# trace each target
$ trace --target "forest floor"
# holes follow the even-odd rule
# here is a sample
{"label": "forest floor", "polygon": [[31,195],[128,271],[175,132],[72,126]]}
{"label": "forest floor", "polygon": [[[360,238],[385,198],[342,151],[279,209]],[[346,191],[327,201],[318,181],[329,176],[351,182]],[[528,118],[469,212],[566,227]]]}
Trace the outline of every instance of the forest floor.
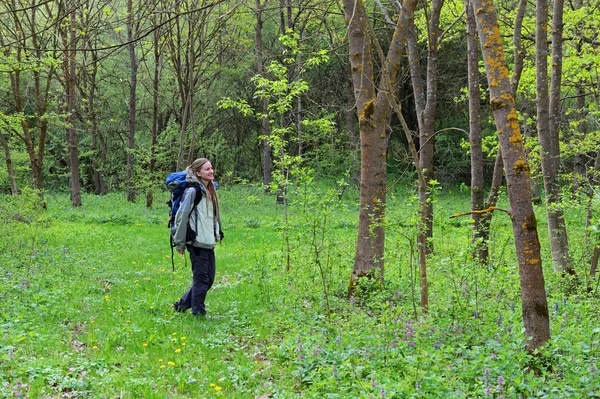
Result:
{"label": "forest floor", "polygon": [[590,248],[583,229],[584,207],[574,203],[567,210],[572,256],[580,277],[577,289],[551,271],[544,208],[536,209],[544,253],[544,265],[551,318],[552,341],[533,355],[525,352],[518,276],[509,220],[503,213],[494,217],[490,264],[482,268],[472,260],[469,217],[450,220],[447,216],[469,210],[468,192],[441,190],[436,194],[435,253],[429,260],[430,306],[427,316],[420,313],[415,241],[417,221],[415,195],[405,189],[389,194],[386,232],[385,287],[372,280],[360,285],[356,298],[347,299],[347,287],[354,256],[358,207],[357,192],[349,191],[340,199],[334,189],[300,187],[291,195],[287,222],[283,207],[251,185],[220,188],[225,239],[216,249],[217,278],[207,298],[208,318],[173,312],[171,305],[188,287],[191,280],[190,260],[175,254],[175,272],[171,265],[165,193],[158,194],[153,208],[147,209],[143,200],[129,205],[121,193],[100,197],[84,194],[82,208],[71,208],[67,193],[48,193],[48,210],[41,210],[33,196],[0,197],[0,397],[57,398],[377,398],[600,398],[600,315],[598,281],[587,277]]}

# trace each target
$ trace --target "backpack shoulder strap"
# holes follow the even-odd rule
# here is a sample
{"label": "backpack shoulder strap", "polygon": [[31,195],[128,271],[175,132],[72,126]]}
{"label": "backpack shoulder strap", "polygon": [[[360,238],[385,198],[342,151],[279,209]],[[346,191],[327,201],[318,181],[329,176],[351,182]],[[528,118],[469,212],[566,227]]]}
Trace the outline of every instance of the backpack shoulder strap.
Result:
{"label": "backpack shoulder strap", "polygon": [[195,196],[193,205],[190,211],[190,213],[195,210],[195,209],[201,200],[203,194],[202,190],[199,186],[199,185],[194,183],[190,183],[187,188],[193,188],[195,191]]}

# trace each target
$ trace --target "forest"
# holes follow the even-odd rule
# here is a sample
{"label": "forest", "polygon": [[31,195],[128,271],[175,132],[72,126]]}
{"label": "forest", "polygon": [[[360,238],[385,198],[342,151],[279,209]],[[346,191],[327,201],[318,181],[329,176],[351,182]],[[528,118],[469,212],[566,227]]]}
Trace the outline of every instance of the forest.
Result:
{"label": "forest", "polygon": [[[339,0],[195,0],[0,0],[0,235],[0,397],[80,398],[91,397],[373,398],[531,398],[600,397],[600,336],[597,268],[600,257],[600,107],[600,0],[560,0]],[[205,156],[215,168],[225,238],[217,247],[217,276],[208,297],[209,316],[203,320],[172,311],[171,304],[190,282],[189,259],[169,249],[166,177]]]}

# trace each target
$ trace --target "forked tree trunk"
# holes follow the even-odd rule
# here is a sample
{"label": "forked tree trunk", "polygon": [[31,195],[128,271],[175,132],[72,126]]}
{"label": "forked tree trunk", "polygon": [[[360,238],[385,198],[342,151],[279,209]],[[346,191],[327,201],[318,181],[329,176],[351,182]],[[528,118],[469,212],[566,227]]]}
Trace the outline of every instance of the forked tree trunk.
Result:
{"label": "forked tree trunk", "polygon": [[[390,113],[391,105],[387,97],[396,84],[396,78],[402,52],[417,1],[413,0],[406,0],[399,16],[387,56],[383,57],[383,52],[374,34],[362,0],[344,0],[343,4],[346,23],[348,28],[348,34],[351,69],[360,129],[361,149],[361,175],[359,225],[355,259],[349,287],[349,294],[353,295],[355,283],[362,277],[367,276],[377,277],[383,282],[384,270],[384,230],[383,221],[386,199],[386,122]],[[377,91],[373,66],[373,57],[372,50],[377,48],[382,63],[381,80],[381,90]]]}
{"label": "forked tree trunk", "polygon": [[550,338],[549,317],[536,220],[531,199],[529,176],[529,166],[526,161],[510,79],[495,8],[492,0],[472,0],[479,34],[490,92],[490,101],[496,123],[506,176],[514,238],[519,269],[523,318],[526,336],[531,337],[527,342],[527,349],[532,350],[544,345]]}
{"label": "forked tree trunk", "polygon": [[560,187],[558,183],[558,173],[560,161],[560,154],[558,133],[560,113],[560,75],[562,71],[562,0],[555,0],[553,35],[553,48],[552,99],[550,99],[548,87],[548,0],[537,0],[536,13],[536,93],[538,137],[540,146],[541,160],[546,201],[547,222],[552,257],[555,272],[566,272],[570,274],[576,274],[570,263],[569,257],[567,233],[561,204]]}
{"label": "forked tree trunk", "polygon": [[[33,185],[41,199],[43,208],[47,208],[44,197],[43,167],[44,163],[45,145],[47,130],[47,120],[41,117],[46,113],[49,98],[50,86],[55,71],[53,66],[48,66],[47,69],[36,69],[32,70],[36,107],[35,124],[39,126],[38,134],[32,133],[32,127],[26,118],[21,121],[21,134],[16,135],[23,142],[28,156],[32,174]],[[18,64],[23,62],[25,49],[33,49],[28,51],[28,56],[39,60],[46,56],[46,52],[42,51],[40,43],[42,41],[40,37],[44,32],[38,31],[39,25],[37,21],[37,7],[31,7],[26,18],[20,18],[22,12],[12,12],[8,13],[12,19],[13,25],[21,27],[16,33],[14,48],[4,40],[4,35],[0,31],[0,45],[5,51],[5,55],[14,57]],[[21,69],[16,68],[10,72],[10,81],[15,110],[20,114],[25,114],[25,105],[23,99]],[[18,8],[15,3],[7,2],[6,5],[8,9]],[[37,149],[34,141],[37,137]],[[47,18],[54,18],[51,13]],[[42,70],[45,74],[45,78],[42,77]]]}

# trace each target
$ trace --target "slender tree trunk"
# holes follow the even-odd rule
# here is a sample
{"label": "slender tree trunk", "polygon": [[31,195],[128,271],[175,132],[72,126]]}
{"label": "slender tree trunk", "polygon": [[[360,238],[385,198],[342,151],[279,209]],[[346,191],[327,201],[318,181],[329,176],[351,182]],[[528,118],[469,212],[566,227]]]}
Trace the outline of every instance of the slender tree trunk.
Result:
{"label": "slender tree trunk", "polygon": [[[576,83],[577,103],[577,112],[578,116],[577,129],[580,138],[583,139],[587,134],[588,127],[585,97],[585,91],[580,81]],[[584,153],[578,153],[575,157],[573,169],[573,186],[574,192],[578,192],[581,189],[582,183],[587,173],[586,159],[588,154]]]}
{"label": "slender tree trunk", "polygon": [[547,35],[548,23],[548,0],[537,0],[536,16],[536,91],[538,136],[540,147],[544,186],[546,197],[546,205],[551,253],[555,272],[564,272],[574,275],[576,274],[569,261],[568,240],[561,201],[558,171],[560,162],[559,140],[558,136],[560,113],[560,86],[562,70],[562,17],[563,1],[559,0],[554,0],[553,31],[553,53],[552,88],[550,97],[548,91],[548,39]]}
{"label": "slender tree trunk", "polygon": [[18,191],[16,183],[14,168],[12,163],[12,159],[9,144],[9,138],[4,135],[5,134],[0,133],[0,141],[2,144],[5,156],[5,161],[7,169],[8,175],[9,180],[11,188],[11,193],[13,196],[18,194]]}
{"label": "slender tree trunk", "polygon": [[135,167],[135,159],[134,155],[135,145],[135,138],[137,99],[136,95],[137,87],[137,71],[139,66],[135,51],[134,34],[133,0],[128,0],[127,5],[128,12],[127,21],[127,31],[130,68],[129,114],[129,123],[127,163],[127,200],[130,202],[135,202],[137,194],[134,181]]}
{"label": "slender tree trunk", "polygon": [[532,338],[526,343],[529,350],[533,350],[545,344],[550,338],[549,317],[536,220],[532,204],[529,177],[529,166],[526,161],[511,85],[496,13],[493,1],[487,0],[471,0],[475,11],[477,24],[490,91],[490,101],[496,123],[506,176],[515,244],[519,269],[523,318],[526,335]]}
{"label": "slender tree trunk", "polygon": [[[194,89],[196,86],[194,83],[194,74],[196,62],[195,46],[196,40],[196,35],[191,35],[189,42],[189,45],[187,53],[188,63],[188,76],[187,81],[189,82],[187,99],[188,101],[188,117],[191,136],[187,159],[187,165],[190,165],[196,157],[194,153],[196,145],[196,133],[194,115]],[[193,15],[190,13],[188,25],[193,27]],[[202,26],[197,30],[202,31]]]}
{"label": "slender tree trunk", "polygon": [[421,309],[426,312],[428,305],[427,272],[427,256],[433,252],[433,203],[431,197],[431,187],[429,183],[434,177],[434,150],[435,116],[437,104],[437,58],[440,30],[439,26],[443,0],[432,0],[428,29],[428,48],[426,82],[424,86],[421,77],[420,58],[418,54],[416,31],[413,26],[408,38],[407,49],[415,99],[419,129],[419,167],[423,172],[426,185],[419,185],[419,205],[421,217],[418,237],[420,260],[421,299]]}
{"label": "slender tree trunk", "polygon": [[[595,277],[600,257],[600,244],[596,238],[594,238],[594,245],[592,257],[590,265],[590,276]],[[597,152],[595,159],[594,168],[594,172],[592,180],[592,185],[597,189],[600,182],[600,178],[598,174],[600,171],[600,152]],[[588,220],[591,220],[592,212],[592,208],[591,203],[594,189],[593,188],[590,196],[589,203]],[[589,223],[586,223],[586,227],[589,227]]]}
{"label": "slender tree trunk", "polygon": [[[481,126],[481,115],[480,92],[478,61],[478,42],[475,19],[469,0],[465,0],[466,21],[467,31],[467,57],[468,79],[469,116],[470,128],[469,132],[471,167],[471,211],[476,211],[484,209],[484,171]],[[482,229],[482,223],[483,215],[479,213],[473,213],[473,232],[474,256],[481,265],[487,264],[488,258],[487,243],[484,242],[485,235]]]}
{"label": "slender tree trunk", "polygon": [[104,179],[103,164],[103,152],[107,152],[102,147],[102,138],[98,123],[97,112],[95,101],[97,89],[97,76],[98,60],[96,51],[92,51],[92,72],[90,78],[90,92],[88,102],[88,108],[89,112],[88,117],[91,125],[92,147],[92,170],[95,195],[106,195],[107,191],[106,185]]}
{"label": "slender tree trunk", "polygon": [[65,79],[64,79],[66,94],[67,132],[66,131],[69,154],[69,163],[71,171],[71,201],[73,206],[81,206],[81,183],[79,165],[79,151],[77,134],[76,129],[76,94],[75,90],[76,86],[76,39],[75,32],[76,28],[75,19],[75,13],[71,6],[67,9],[69,22],[68,33],[63,31],[63,58]]}
{"label": "slender tree trunk", "polygon": [[[262,101],[262,109],[261,111],[264,116],[261,119],[261,134],[263,137],[262,141],[263,175],[263,185],[266,192],[270,192],[270,186],[272,182],[272,150],[267,138],[270,134],[270,129],[268,109],[269,100],[266,96]],[[257,75],[264,75],[263,37],[262,36],[263,21],[262,14],[263,10],[266,5],[268,0],[265,0],[263,4],[258,0],[256,0],[256,35],[255,40],[257,52]]]}
{"label": "slender tree trunk", "polygon": [[[386,199],[386,122],[391,109],[391,104],[388,97],[394,90],[400,60],[417,1],[413,0],[406,0],[400,13],[388,53],[385,57],[372,29],[362,0],[343,0],[345,19],[347,24],[351,69],[360,129],[361,151],[361,177],[359,223],[355,260],[348,292],[353,296],[355,284],[359,278],[366,276],[376,277],[383,281],[384,271],[384,230],[383,221]],[[376,48],[382,63],[381,84],[382,90],[377,91],[375,86],[372,50]]]}
{"label": "slender tree trunk", "polygon": [[[150,167],[150,175],[154,176],[156,169],[156,150],[158,133],[159,95],[159,86],[161,62],[160,45],[160,29],[158,28],[156,19],[153,19],[153,25],[154,29],[153,38],[154,64],[153,87],[152,96],[153,100],[152,113],[151,142]],[[152,187],[147,189],[146,196],[146,207],[151,208],[153,204],[153,192]]]}
{"label": "slender tree trunk", "polygon": [[[347,83],[347,108],[345,112],[346,122],[346,126],[348,134],[350,150],[352,154],[352,168],[350,172],[353,180],[356,185],[360,185],[360,175],[361,171],[360,158],[360,148],[358,136],[356,129],[356,118],[355,107],[356,109],[352,80],[350,77]],[[347,76],[351,77],[350,72]]]}

